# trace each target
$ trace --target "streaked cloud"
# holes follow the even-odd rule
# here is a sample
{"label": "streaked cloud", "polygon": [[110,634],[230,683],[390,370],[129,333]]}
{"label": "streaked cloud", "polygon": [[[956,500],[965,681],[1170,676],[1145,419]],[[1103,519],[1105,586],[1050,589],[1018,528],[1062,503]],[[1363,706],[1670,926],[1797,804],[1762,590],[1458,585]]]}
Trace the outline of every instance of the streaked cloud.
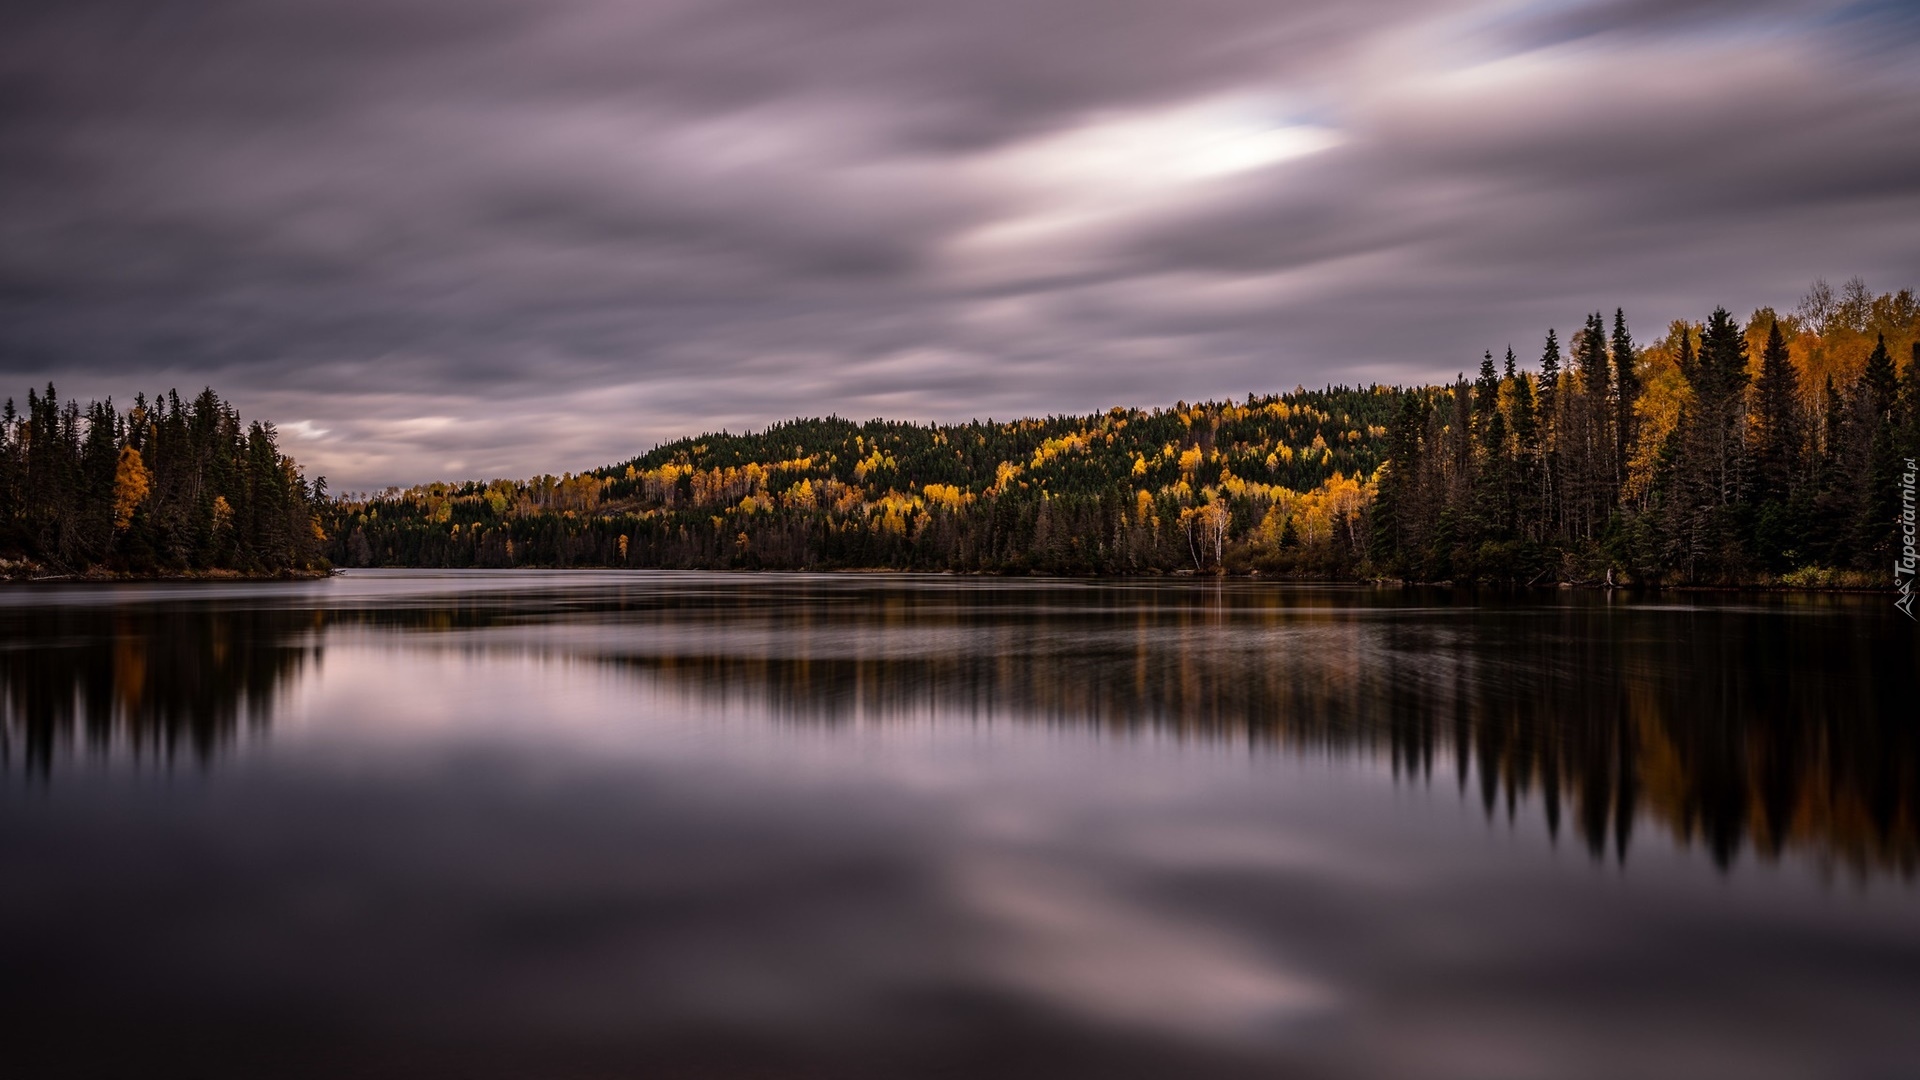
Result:
{"label": "streaked cloud", "polygon": [[18,8],[0,59],[0,370],[15,392],[52,377],[70,394],[217,386],[252,416],[279,420],[299,458],[343,487],[574,469],[620,460],[669,437],[826,412],[944,420],[1083,410],[1341,381],[1444,378],[1511,342],[1526,355],[1549,324],[1565,329],[1595,307],[1625,305],[1643,334],[1718,303],[1790,305],[1814,274],[1898,289],[1920,277],[1920,73],[1899,54],[1917,28],[1903,5],[1818,3],[1274,3],[1255,0],[999,0],[929,9],[870,0],[558,0],[293,0],[269,5],[197,4],[160,15],[144,4],[107,0]]}

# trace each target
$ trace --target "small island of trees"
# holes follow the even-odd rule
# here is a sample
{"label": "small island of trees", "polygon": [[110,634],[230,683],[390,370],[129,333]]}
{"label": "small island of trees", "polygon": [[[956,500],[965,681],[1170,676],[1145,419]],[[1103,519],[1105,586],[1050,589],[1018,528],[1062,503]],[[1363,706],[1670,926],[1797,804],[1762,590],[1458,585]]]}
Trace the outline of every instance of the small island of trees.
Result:
{"label": "small island of trees", "polygon": [[24,413],[9,399],[0,413],[0,567],[12,578],[74,575],[284,575],[323,572],[328,568],[320,524],[327,499],[323,479],[309,484],[294,460],[280,453],[271,424],[247,423],[210,389],[185,403],[173,392],[148,401],[142,394],[123,412],[110,402],[62,403],[51,383],[43,393],[29,390]]}

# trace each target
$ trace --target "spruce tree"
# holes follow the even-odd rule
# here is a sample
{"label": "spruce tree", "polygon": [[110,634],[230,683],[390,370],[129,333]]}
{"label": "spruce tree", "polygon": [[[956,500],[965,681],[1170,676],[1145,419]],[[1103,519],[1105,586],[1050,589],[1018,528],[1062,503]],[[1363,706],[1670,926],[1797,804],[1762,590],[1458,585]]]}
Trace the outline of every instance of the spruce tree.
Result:
{"label": "spruce tree", "polygon": [[1902,436],[1901,447],[1904,457],[1920,457],[1920,340],[1912,344],[1912,357],[1903,378],[1900,407],[1902,419]]}
{"label": "spruce tree", "polygon": [[102,562],[107,558],[113,537],[112,511],[115,474],[118,462],[118,443],[114,412],[110,401],[91,403],[86,412],[86,434],[79,463],[80,484],[75,505],[71,543],[61,552],[70,565],[78,567]]}
{"label": "spruce tree", "polygon": [[1743,494],[1745,459],[1744,434],[1745,403],[1744,394],[1750,380],[1744,336],[1727,309],[1716,308],[1703,331],[1697,370],[1702,379],[1693,386],[1711,442],[1718,498],[1721,505],[1733,505]]}
{"label": "spruce tree", "polygon": [[1752,550],[1774,571],[1790,570],[1802,558],[1808,505],[1801,499],[1805,438],[1800,416],[1798,374],[1790,359],[1776,319],[1771,325],[1762,354],[1760,376],[1754,387],[1753,458],[1756,503]]}
{"label": "spruce tree", "polygon": [[1559,380],[1561,369],[1561,353],[1555,330],[1550,327],[1543,352],[1537,397],[1536,419],[1538,452],[1535,473],[1537,502],[1534,508],[1542,540],[1557,533],[1560,520],[1557,503],[1560,485],[1557,456],[1559,432]]}
{"label": "spruce tree", "polygon": [[1588,398],[1597,404],[1611,400],[1611,394],[1606,333],[1602,315],[1597,312],[1589,316],[1578,340],[1575,357],[1582,387]]}
{"label": "spruce tree", "polygon": [[1372,551],[1377,570],[1400,577],[1419,577],[1420,549],[1427,535],[1426,518],[1430,498],[1422,483],[1427,471],[1424,437],[1429,421],[1430,408],[1422,391],[1410,390],[1401,392],[1398,413],[1389,429],[1387,449],[1388,463],[1379,479],[1377,499],[1372,518]]}
{"label": "spruce tree", "polygon": [[1760,376],[1755,385],[1754,464],[1759,497],[1764,500],[1785,501],[1801,475],[1805,440],[1800,418],[1798,373],[1791,361],[1778,324],[1771,322],[1762,355]]}
{"label": "spruce tree", "polygon": [[1574,350],[1577,375],[1576,398],[1569,419],[1574,429],[1574,438],[1561,440],[1565,479],[1569,488],[1571,519],[1580,538],[1591,539],[1597,526],[1605,521],[1611,507],[1616,473],[1616,444],[1612,433],[1614,415],[1604,319],[1598,311],[1590,315],[1577,338]]}
{"label": "spruce tree", "polygon": [[1891,422],[1898,399],[1899,383],[1884,336],[1880,334],[1863,370],[1861,383],[1872,420],[1877,423]]}
{"label": "spruce tree", "polygon": [[[1532,378],[1525,372],[1517,372],[1512,382],[1511,414],[1514,454],[1514,493],[1510,501],[1522,535],[1532,539],[1539,539],[1538,503],[1535,498],[1540,445]],[[1508,355],[1511,363],[1512,352],[1509,348]]]}
{"label": "spruce tree", "polygon": [[1725,307],[1715,309],[1703,330],[1697,358],[1683,343],[1680,367],[1694,394],[1680,421],[1673,524],[1689,576],[1697,580],[1727,580],[1739,574],[1744,557],[1741,520],[1747,462],[1745,447],[1745,392],[1748,381],[1744,337]]}
{"label": "spruce tree", "polygon": [[1484,436],[1492,419],[1498,415],[1499,409],[1498,404],[1500,381],[1490,350],[1484,354],[1475,385],[1474,400],[1474,427],[1476,434]]}
{"label": "spruce tree", "polygon": [[1635,348],[1621,308],[1616,308],[1611,343],[1615,388],[1616,484],[1625,484],[1638,438],[1639,421],[1636,408],[1641,391],[1641,382]]}
{"label": "spruce tree", "polygon": [[1561,353],[1555,330],[1549,328],[1542,356],[1538,404],[1539,414],[1543,429],[1550,428],[1556,404],[1561,363]]}
{"label": "spruce tree", "polygon": [[1861,401],[1858,413],[1867,447],[1859,516],[1856,520],[1852,545],[1854,566],[1869,570],[1887,565],[1891,557],[1900,509],[1899,479],[1902,461],[1900,450],[1900,385],[1882,333],[1868,359],[1859,384]]}
{"label": "spruce tree", "polygon": [[1475,486],[1475,530],[1483,542],[1502,542],[1511,538],[1512,514],[1512,472],[1506,418],[1499,405],[1501,382],[1489,350],[1483,358],[1475,393],[1475,418],[1479,465]]}
{"label": "spruce tree", "polygon": [[1848,404],[1831,376],[1827,375],[1823,392],[1823,416],[1817,492],[1811,538],[1818,560],[1827,566],[1850,565],[1852,552],[1852,524],[1860,509],[1860,492],[1851,475],[1852,446],[1857,425],[1849,414]]}

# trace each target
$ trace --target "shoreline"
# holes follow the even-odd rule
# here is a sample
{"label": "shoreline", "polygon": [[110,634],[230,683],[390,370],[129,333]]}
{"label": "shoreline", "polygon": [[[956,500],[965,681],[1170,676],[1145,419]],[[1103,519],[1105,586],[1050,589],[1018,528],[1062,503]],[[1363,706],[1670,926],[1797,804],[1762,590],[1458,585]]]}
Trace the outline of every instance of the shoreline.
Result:
{"label": "shoreline", "polygon": [[91,570],[74,573],[46,573],[44,567],[8,566],[0,559],[0,586],[46,584],[123,584],[127,583],[313,581],[345,576],[356,570],[429,571],[461,570],[488,573],[598,571],[631,572],[691,572],[748,575],[765,574],[900,575],[1052,579],[1092,581],[1124,581],[1150,579],[1259,581],[1298,585],[1367,587],[1382,589],[1430,589],[1515,595],[1553,591],[1657,593],[1750,593],[1816,595],[1897,595],[1894,586],[1789,585],[1777,583],[1681,584],[1562,582],[1525,585],[1442,581],[1411,581],[1391,578],[1349,579],[1260,573],[1181,570],[1117,574],[1052,575],[985,571],[928,570],[887,567],[848,567],[776,569],[525,565],[513,567],[431,567],[423,566],[337,567],[324,570],[287,570],[257,573],[222,569],[140,573]]}
{"label": "shoreline", "polygon": [[173,572],[124,572],[91,570],[74,573],[15,572],[10,570],[0,574],[0,585],[67,584],[106,584],[168,582],[302,581],[319,580],[339,575],[339,569],[315,570],[287,570],[262,573],[215,569]]}
{"label": "shoreline", "polygon": [[1527,585],[1442,581],[1413,581],[1385,578],[1354,579],[1284,575],[1258,572],[1155,571],[1127,574],[1039,574],[968,570],[855,567],[750,568],[521,565],[513,567],[390,566],[334,568],[330,576],[346,576],[357,570],[406,571],[457,571],[505,574],[518,571],[563,572],[668,572],[742,575],[793,574],[937,576],[1096,581],[1125,581],[1149,579],[1264,581],[1282,584],[1494,592],[1511,594],[1556,591],[1660,593],[1664,592],[1883,595],[1897,595],[1894,586],[1787,585],[1776,583],[1708,584],[1675,584],[1580,582],[1562,582]]}

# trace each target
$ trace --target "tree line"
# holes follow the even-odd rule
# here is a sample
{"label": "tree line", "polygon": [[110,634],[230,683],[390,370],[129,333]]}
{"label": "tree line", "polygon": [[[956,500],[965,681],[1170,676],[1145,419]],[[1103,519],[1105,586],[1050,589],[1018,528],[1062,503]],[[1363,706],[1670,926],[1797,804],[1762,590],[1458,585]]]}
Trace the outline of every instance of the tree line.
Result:
{"label": "tree line", "polygon": [[[1550,330],[1536,370],[1522,370],[1508,348],[1503,369],[1486,353],[1475,379],[1402,394],[1369,515],[1371,561],[1376,574],[1417,580],[1572,581],[1615,580],[1662,583],[1886,584],[1901,546],[1902,476],[1920,449],[1920,307],[1911,291],[1873,296],[1857,279],[1838,295],[1818,282],[1794,314],[1757,311],[1742,324],[1722,307],[1701,323],[1675,322],[1655,346],[1636,347],[1623,312],[1590,315],[1564,355]],[[1895,361],[1901,351],[1911,356],[1902,376]]]}
{"label": "tree line", "polygon": [[799,419],[749,434],[715,433],[669,443],[626,463],[570,476],[414,487],[329,504],[330,558],[346,566],[629,566],[730,569],[879,568],[1022,573],[1266,572],[1319,578],[1524,583],[1886,585],[1898,546],[1903,463],[1920,451],[1920,366],[1908,359],[1920,345],[1920,307],[1911,291],[1875,295],[1856,279],[1837,292],[1818,281],[1794,313],[1762,309],[1740,322],[1722,307],[1701,322],[1677,321],[1652,345],[1636,344],[1623,311],[1592,315],[1564,342],[1550,330],[1536,366],[1486,353],[1474,378],[1434,387],[1335,387],[1155,409],[956,425]]}
{"label": "tree line", "polygon": [[228,572],[262,574],[317,571],[327,567],[320,525],[327,501],[324,478],[310,484],[296,463],[279,451],[273,425],[246,421],[210,389],[185,402],[174,391],[149,400],[142,394],[123,412],[110,402],[62,403],[51,383],[43,393],[29,390],[24,413],[9,399],[0,411],[0,562],[11,576],[77,573],[179,574]]}
{"label": "tree line", "polygon": [[630,461],[575,476],[425,486],[341,499],[330,506],[331,558],[344,566],[613,566],[732,569],[879,568],[1010,573],[1109,574],[1260,569],[1325,577],[1354,577],[1365,565],[1364,507],[1400,392],[1373,387],[1336,387],[1148,410],[1115,408],[1101,414],[948,425],[801,418],[749,434],[716,433],[671,442]]}
{"label": "tree line", "polygon": [[327,566],[805,569],[861,568],[1002,573],[1102,574],[1255,572],[1334,580],[1885,586],[1902,545],[1902,477],[1920,449],[1920,306],[1911,290],[1875,295],[1856,279],[1837,292],[1817,281],[1794,313],[1760,309],[1742,322],[1721,307],[1701,322],[1677,321],[1652,345],[1636,344],[1623,310],[1593,314],[1564,342],[1550,329],[1536,366],[1485,352],[1475,377],[1433,387],[1343,386],[1151,409],[942,425],[827,417],[675,440],[631,460],[574,475],[433,484],[332,498],[278,450],[272,425],[247,424],[209,389],[188,403],[173,394],[117,412],[111,403],[60,404],[52,388],[0,416],[0,557],[58,571],[281,573]]}

